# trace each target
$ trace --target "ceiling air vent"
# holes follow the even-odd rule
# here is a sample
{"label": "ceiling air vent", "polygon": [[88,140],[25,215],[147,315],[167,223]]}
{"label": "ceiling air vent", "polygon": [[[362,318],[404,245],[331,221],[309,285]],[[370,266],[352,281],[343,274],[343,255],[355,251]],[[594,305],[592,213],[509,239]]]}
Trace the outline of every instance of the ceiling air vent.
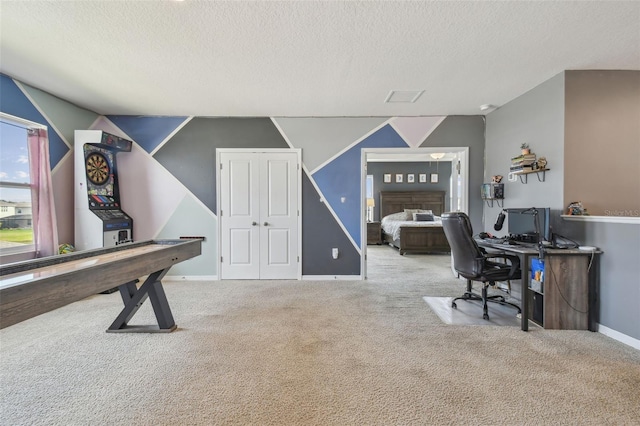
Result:
{"label": "ceiling air vent", "polygon": [[419,91],[415,90],[409,91],[395,90],[391,90],[386,98],[384,103],[413,103],[423,94],[424,90]]}

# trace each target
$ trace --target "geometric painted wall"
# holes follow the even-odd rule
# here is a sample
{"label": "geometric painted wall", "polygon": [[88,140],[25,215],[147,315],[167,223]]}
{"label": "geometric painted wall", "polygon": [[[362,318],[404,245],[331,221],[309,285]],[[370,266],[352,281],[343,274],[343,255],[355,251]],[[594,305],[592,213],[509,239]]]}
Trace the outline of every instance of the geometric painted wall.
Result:
{"label": "geometric painted wall", "polygon": [[[471,154],[484,152],[484,130],[482,117],[432,117],[250,118],[207,117],[101,116],[54,97],[43,91],[25,86],[5,76],[0,77],[0,108],[7,113],[50,125],[51,156],[56,194],[67,194],[57,206],[61,242],[69,242],[73,235],[73,161],[71,157],[74,129],[99,129],[132,140],[134,144],[131,152],[117,153],[122,207],[134,219],[134,240],[203,235],[202,255],[173,267],[169,275],[217,277],[217,222],[215,157],[217,148],[299,148],[302,152],[302,276],[360,276],[360,165],[362,148],[413,148],[421,146],[468,146]],[[478,159],[480,176],[471,176],[470,188],[478,187],[482,181],[482,157]],[[337,247],[342,255],[335,261],[331,256],[332,247]],[[470,213],[473,214],[474,191],[470,191]]]}
{"label": "geometric painted wall", "polygon": [[14,116],[47,126],[48,131],[50,162],[52,170],[52,181],[58,229],[59,243],[74,243],[74,226],[73,219],[74,211],[73,180],[74,168],[72,152],[74,129],[87,129],[100,117],[96,113],[83,109],[40,90],[21,83],[12,79],[4,74],[0,74],[0,111]]}

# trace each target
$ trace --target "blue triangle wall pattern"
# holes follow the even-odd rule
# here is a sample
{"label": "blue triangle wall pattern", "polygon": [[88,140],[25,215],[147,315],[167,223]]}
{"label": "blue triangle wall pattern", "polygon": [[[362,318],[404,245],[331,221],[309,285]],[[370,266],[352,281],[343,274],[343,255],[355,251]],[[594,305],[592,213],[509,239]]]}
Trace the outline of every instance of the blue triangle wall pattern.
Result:
{"label": "blue triangle wall pattern", "polygon": [[162,142],[178,127],[188,118],[186,117],[154,117],[124,116],[115,115],[106,117],[128,135],[139,145],[149,153],[153,152],[161,142]]}
{"label": "blue triangle wall pattern", "polygon": [[336,214],[356,244],[360,247],[360,224],[361,156],[361,148],[407,148],[408,144],[403,139],[391,126],[387,124],[349,149],[319,170],[313,174],[313,178]]}
{"label": "blue triangle wall pattern", "polygon": [[69,148],[53,128],[52,126],[24,94],[12,79],[4,75],[0,74],[0,89],[3,99],[11,99],[11,102],[2,102],[0,109],[4,113],[45,125],[48,125],[49,129],[48,133],[49,147],[50,167],[53,169],[66,154],[69,150]]}

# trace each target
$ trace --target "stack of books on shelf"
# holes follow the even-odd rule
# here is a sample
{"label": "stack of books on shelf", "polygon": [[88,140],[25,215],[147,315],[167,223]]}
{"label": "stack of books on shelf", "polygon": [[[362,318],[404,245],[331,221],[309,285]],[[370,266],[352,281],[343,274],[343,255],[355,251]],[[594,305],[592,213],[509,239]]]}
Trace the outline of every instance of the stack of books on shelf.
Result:
{"label": "stack of books on shelf", "polygon": [[536,156],[533,152],[529,154],[522,154],[516,157],[513,157],[511,160],[510,172],[517,172],[530,171],[534,170],[534,166],[536,162]]}

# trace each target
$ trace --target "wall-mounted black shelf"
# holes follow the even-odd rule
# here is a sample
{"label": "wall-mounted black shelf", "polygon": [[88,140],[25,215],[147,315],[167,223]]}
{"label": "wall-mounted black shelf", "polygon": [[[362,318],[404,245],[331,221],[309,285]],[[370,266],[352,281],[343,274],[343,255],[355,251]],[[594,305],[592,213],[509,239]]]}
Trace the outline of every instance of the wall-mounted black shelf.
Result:
{"label": "wall-mounted black shelf", "polygon": [[545,180],[545,172],[549,170],[551,170],[546,168],[541,168],[541,169],[522,171],[512,172],[512,174],[518,176],[520,180],[521,183],[526,184],[528,183],[528,176],[529,174],[533,174],[535,173],[537,177],[540,182],[544,182]]}
{"label": "wall-mounted black shelf", "polygon": [[481,198],[486,202],[489,207],[493,207],[495,202],[499,207],[503,207],[504,199],[504,184],[500,183],[486,183],[481,185]]}
{"label": "wall-mounted black shelf", "polygon": [[487,204],[488,207],[494,207],[494,201],[498,207],[503,208],[504,206],[504,199],[494,198],[483,198],[483,199]]}

